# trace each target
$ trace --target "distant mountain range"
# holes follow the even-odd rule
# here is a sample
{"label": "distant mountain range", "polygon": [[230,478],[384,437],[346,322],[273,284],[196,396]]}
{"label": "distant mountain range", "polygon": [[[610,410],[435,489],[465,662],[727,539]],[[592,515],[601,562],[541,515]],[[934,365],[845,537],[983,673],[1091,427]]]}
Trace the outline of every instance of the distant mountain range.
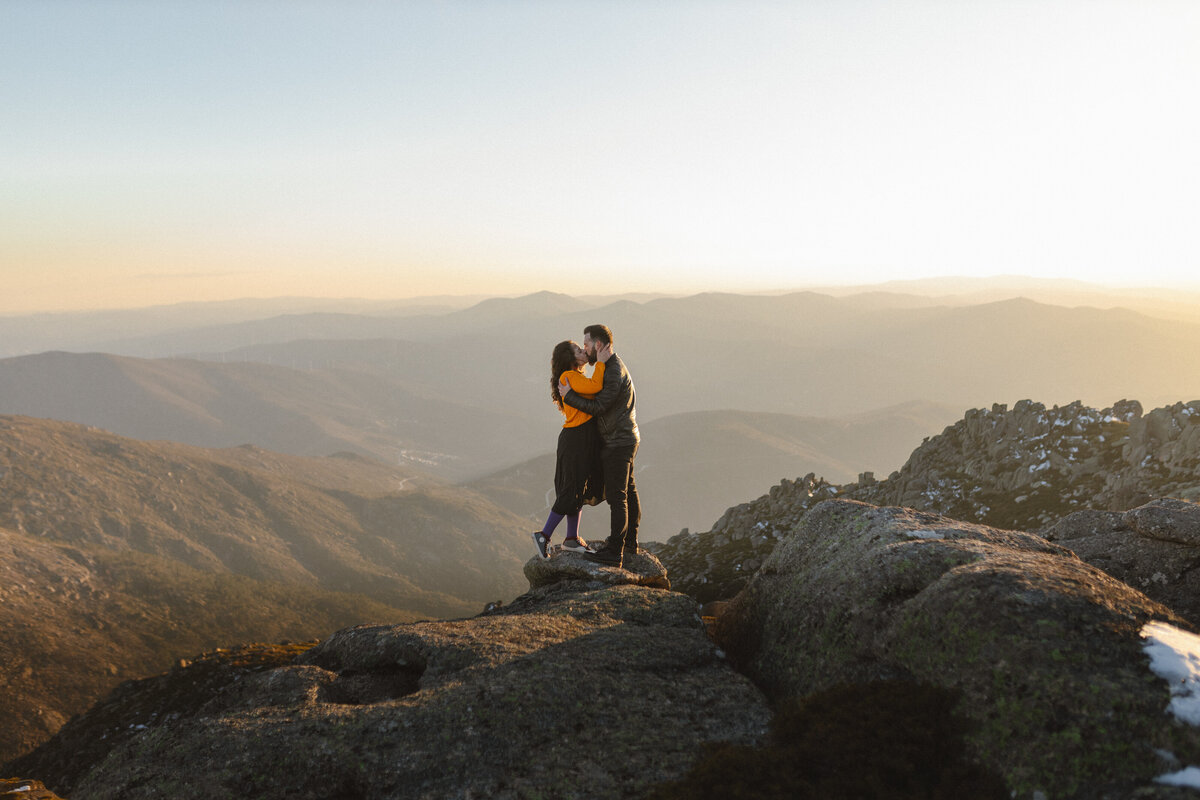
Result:
{"label": "distant mountain range", "polygon": [[[450,478],[507,465],[514,458],[528,457],[546,447],[544,427],[527,417],[467,405],[453,397],[439,396],[416,373],[376,368],[332,367],[308,370],[250,361],[225,363],[187,359],[140,359],[111,355],[55,352],[0,361],[0,410],[96,426],[126,436],[149,441],[170,440],[205,447],[228,447],[249,443],[280,452],[319,457],[344,450]],[[358,353],[376,360],[421,363],[423,346],[396,342],[355,343]],[[307,352],[318,355],[337,343],[317,342]],[[472,377],[463,371],[464,385]]]}
{"label": "distant mountain range", "polygon": [[555,341],[581,337],[583,326],[600,320],[611,326],[637,386],[639,418],[643,424],[681,413],[732,410],[839,419],[915,401],[959,409],[1035,395],[1051,402],[1102,405],[1115,397],[1137,396],[1152,404],[1200,393],[1200,325],[1117,309],[1067,308],[1018,299],[969,306],[942,304],[910,295],[869,293],[838,297],[807,292],[780,296],[706,295],[606,302],[543,293],[515,299],[493,298],[461,310],[283,315],[124,339],[126,349],[147,357],[50,353],[0,360],[0,411],[78,421],[136,438],[176,440],[206,446],[229,446],[247,442],[274,450],[312,455],[348,450],[457,481],[480,478],[552,450],[559,417],[549,398],[549,354]]}
{"label": "distant mountain range", "polygon": [[[426,327],[436,336],[440,318],[456,316],[460,320],[531,306],[536,317],[552,311],[556,301],[539,306],[539,298],[558,298],[559,314],[571,310],[560,295],[544,292],[520,298],[493,298],[477,295],[434,296],[392,300],[287,297],[187,303],[143,308],[96,311],[0,315],[0,358],[57,350],[110,353],[143,357],[161,357],[203,352],[221,352],[243,346],[330,336],[336,338],[410,337]],[[948,277],[890,281],[882,284],[810,287],[808,292],[839,298],[856,298],[860,304],[882,308],[962,307],[1022,298],[1049,305],[1101,309],[1123,308],[1161,319],[1200,323],[1200,292],[1149,287],[1120,289],[1070,280],[1040,279],[1023,276],[996,276],[987,278]],[[577,309],[603,309],[616,304],[644,305],[664,300],[688,298],[649,293],[575,295],[567,301]],[[797,291],[747,295],[756,298],[806,293]]]}

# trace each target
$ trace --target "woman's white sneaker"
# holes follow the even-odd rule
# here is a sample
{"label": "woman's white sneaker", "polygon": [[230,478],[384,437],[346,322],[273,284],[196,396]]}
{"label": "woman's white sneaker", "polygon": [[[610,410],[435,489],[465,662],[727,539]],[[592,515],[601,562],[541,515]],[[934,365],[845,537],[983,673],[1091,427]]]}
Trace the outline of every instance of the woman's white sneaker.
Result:
{"label": "woman's white sneaker", "polygon": [[593,552],[587,545],[586,541],[579,538],[570,538],[565,540],[561,546],[563,552],[583,554]]}

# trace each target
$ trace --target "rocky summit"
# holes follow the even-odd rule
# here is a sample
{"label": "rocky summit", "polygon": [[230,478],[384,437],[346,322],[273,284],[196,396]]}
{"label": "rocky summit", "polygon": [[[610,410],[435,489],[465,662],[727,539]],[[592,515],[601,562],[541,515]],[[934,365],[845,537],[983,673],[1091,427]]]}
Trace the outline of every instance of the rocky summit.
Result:
{"label": "rocky summit", "polygon": [[1188,763],[1200,763],[1200,732],[1164,713],[1171,701],[1171,687],[1150,670],[1142,636],[1143,625],[1153,619],[1186,626],[1173,612],[1040,536],[957,521],[930,513],[835,500],[818,504],[782,543],[719,619],[718,630],[732,657],[776,702],[805,696],[844,681],[911,680],[962,692],[958,710],[974,724],[969,747],[984,765],[999,772],[1020,796],[1067,797],[1126,797],[1124,789],[1157,791],[1152,779]]}
{"label": "rocky summit", "polygon": [[883,482],[862,481],[844,489],[855,498],[876,504],[919,508],[991,525],[1022,530],[1037,530],[1076,510],[1091,508],[1128,509],[1157,496],[1200,496],[1196,468],[1200,460],[1200,401],[1157,409],[1144,416],[1137,401],[1122,401],[1099,411],[1078,403],[1052,408],[1024,399],[1011,410],[1003,405],[967,411],[963,419],[916,449],[902,468]]}
{"label": "rocky summit", "polygon": [[[810,506],[708,630],[689,596],[649,585],[666,579],[661,563],[649,552],[630,557],[622,569],[594,565],[571,553],[528,562],[529,592],[467,619],[350,626],[319,642],[249,646],[208,653],[159,676],[126,683],[5,772],[35,777],[63,797],[92,799],[169,797],[342,798],[677,798],[866,796],[899,800],[940,797],[1094,800],[1177,800],[1190,792],[1155,780],[1200,761],[1200,721],[1179,712],[1179,682],[1152,666],[1147,636],[1193,637],[1182,617],[1041,535],[960,521],[928,512],[830,498]],[[1191,509],[1162,502],[1122,521],[1137,535],[1181,540],[1191,536]]]}
{"label": "rocky summit", "polygon": [[761,498],[728,509],[709,532],[693,533],[685,530],[657,549],[657,554],[670,570],[675,588],[705,602],[730,598],[741,590],[782,538],[789,534],[813,505],[838,495],[840,488],[811,473],[794,481],[785,479]]}
{"label": "rocky summit", "polygon": [[877,505],[913,508],[1001,528],[1044,533],[1070,514],[1092,510],[1125,512],[1159,498],[1200,500],[1200,401],[1178,403],[1143,414],[1140,402],[1123,400],[1101,410],[1076,402],[1059,408],[1023,399],[1010,409],[1004,404],[967,411],[963,419],[918,446],[902,468],[881,481],[864,472],[855,483],[835,485],[813,475],[781,482],[761,498],[729,509],[710,531],[681,533],[655,551],[672,574],[675,587],[703,601],[730,598],[742,589],[760,565],[814,504],[832,497],[853,499]]}
{"label": "rocky summit", "polygon": [[765,734],[770,714],[763,694],[730,666],[706,633],[692,598],[643,585],[661,570],[651,555],[637,558],[624,569],[600,568],[603,583],[580,578],[574,554],[544,561],[541,579],[557,568],[562,580],[545,582],[520,597],[465,620],[350,627],[292,655],[275,648],[253,649],[178,667],[169,674],[119,688],[110,701],[71,721],[55,739],[20,763],[21,774],[32,774],[72,798],[120,798],[245,796],[259,798],[619,798],[643,796],[652,785],[684,775],[708,743],[753,744]]}

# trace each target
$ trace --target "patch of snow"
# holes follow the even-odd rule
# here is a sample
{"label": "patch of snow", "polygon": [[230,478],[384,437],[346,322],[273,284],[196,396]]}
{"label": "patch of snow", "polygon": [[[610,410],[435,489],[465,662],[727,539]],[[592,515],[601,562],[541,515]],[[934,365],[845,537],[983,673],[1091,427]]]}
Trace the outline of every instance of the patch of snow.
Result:
{"label": "patch of snow", "polygon": [[1183,722],[1200,727],[1200,637],[1162,621],[1152,621],[1143,626],[1141,635],[1145,641],[1143,647],[1150,659],[1150,670],[1168,682],[1171,696],[1167,710]]}
{"label": "patch of snow", "polygon": [[1190,766],[1182,770],[1175,772],[1166,774],[1155,778],[1155,782],[1163,784],[1196,788],[1200,788],[1200,767]]}

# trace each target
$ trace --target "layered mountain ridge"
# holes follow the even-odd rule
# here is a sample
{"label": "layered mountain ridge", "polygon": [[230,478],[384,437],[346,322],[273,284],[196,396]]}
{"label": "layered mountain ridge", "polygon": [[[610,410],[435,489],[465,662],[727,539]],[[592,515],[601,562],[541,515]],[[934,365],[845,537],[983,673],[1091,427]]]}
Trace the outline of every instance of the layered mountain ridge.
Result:
{"label": "layered mountain ridge", "polygon": [[585,324],[608,323],[638,388],[639,415],[643,423],[681,413],[733,409],[821,418],[842,417],[929,399],[958,410],[997,397],[1017,395],[1065,402],[1078,397],[1089,403],[1138,392],[1148,403],[1195,395],[1197,325],[1113,308],[1065,308],[1016,297],[967,307],[899,295],[864,294],[841,297],[799,291],[778,297],[714,294],[605,303],[551,294],[485,301],[469,308],[420,313],[287,316],[245,321],[222,328],[188,327],[181,318],[174,338],[157,334],[132,347],[93,339],[77,352],[43,352],[0,360],[0,410],[96,425],[126,436],[220,447],[250,442],[270,450],[317,456],[345,449],[393,463],[407,463],[453,480],[474,479],[549,451],[556,414],[548,396],[548,358],[556,341],[581,338]]}
{"label": "layered mountain ridge", "polygon": [[355,591],[436,617],[474,611],[482,604],[518,590],[525,524],[476,494],[429,477],[346,454],[314,459],[272,453],[250,446],[215,451],[167,442],[140,442],[82,426],[23,417],[0,417],[0,524],[19,532],[72,544],[87,544],[168,558],[203,571],[241,574],[255,579],[298,582],[336,591]]}
{"label": "layered mountain ridge", "polygon": [[314,638],[351,623],[468,615],[522,590],[520,570],[529,549],[525,523],[481,496],[421,474],[347,454],[317,459],[274,453],[250,446],[214,451],[167,442],[140,442],[76,424],[0,415],[0,686],[4,687],[0,712],[26,721],[0,730],[0,760],[37,744],[121,680],[156,673],[201,650],[248,641]]}

